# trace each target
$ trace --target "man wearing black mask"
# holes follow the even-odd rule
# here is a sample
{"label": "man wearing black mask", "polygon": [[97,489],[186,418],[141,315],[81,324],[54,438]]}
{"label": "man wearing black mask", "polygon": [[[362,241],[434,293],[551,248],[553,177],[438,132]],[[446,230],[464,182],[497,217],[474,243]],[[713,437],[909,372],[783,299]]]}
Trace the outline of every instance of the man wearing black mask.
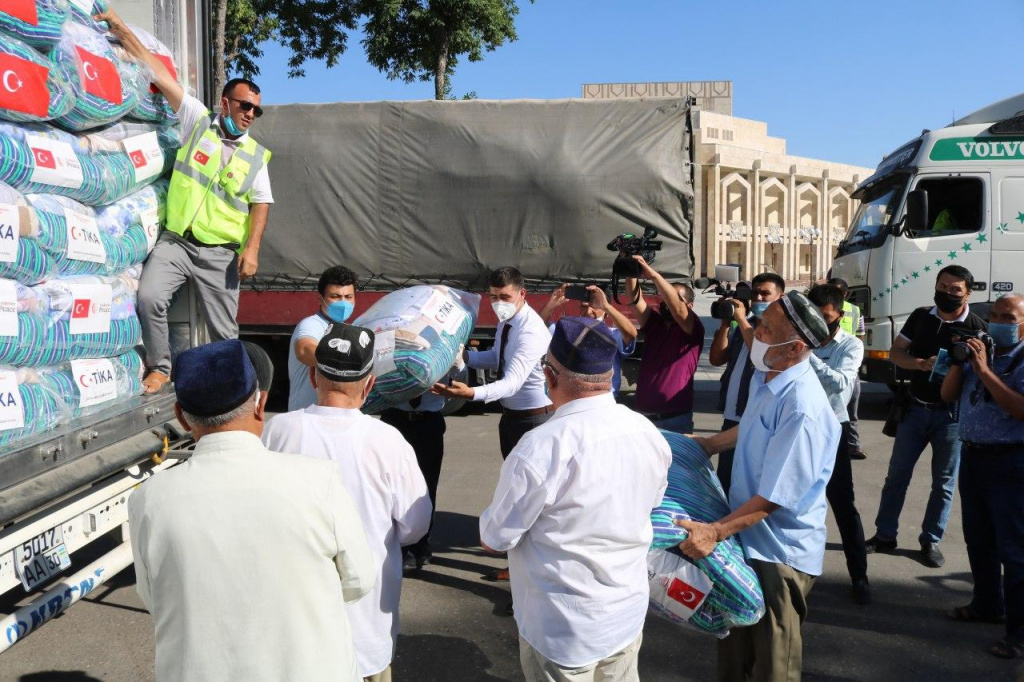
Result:
{"label": "man wearing black mask", "polygon": [[896,549],[899,518],[915,465],[927,445],[932,444],[932,485],[919,538],[922,560],[927,566],[938,568],[944,564],[944,558],[938,547],[951,511],[959,463],[961,444],[958,437],[958,426],[952,415],[952,406],[942,401],[940,390],[944,372],[935,362],[952,347],[952,327],[986,331],[987,323],[969,310],[968,299],[974,282],[972,274],[964,267],[948,266],[939,271],[935,285],[934,306],[918,308],[911,314],[891,348],[890,362],[911,373],[909,384],[909,405],[898,428],[876,519],[876,535],[867,541],[867,551],[890,553]]}

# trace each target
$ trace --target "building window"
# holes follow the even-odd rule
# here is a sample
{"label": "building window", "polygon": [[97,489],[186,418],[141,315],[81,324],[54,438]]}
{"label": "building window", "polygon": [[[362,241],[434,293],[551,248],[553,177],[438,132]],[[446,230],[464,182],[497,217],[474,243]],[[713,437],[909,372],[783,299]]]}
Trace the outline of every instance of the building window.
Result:
{"label": "building window", "polygon": [[706,132],[709,139],[719,139],[719,132],[717,128],[707,128]]}
{"label": "building window", "polygon": [[733,131],[729,130],[723,130],[722,133],[722,139],[726,141],[732,141],[733,139]]}

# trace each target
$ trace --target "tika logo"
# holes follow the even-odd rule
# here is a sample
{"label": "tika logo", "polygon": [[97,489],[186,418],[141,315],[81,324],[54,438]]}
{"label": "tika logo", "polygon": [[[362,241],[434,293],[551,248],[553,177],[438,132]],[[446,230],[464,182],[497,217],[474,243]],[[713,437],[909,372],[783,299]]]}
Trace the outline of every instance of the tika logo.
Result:
{"label": "tika logo", "polygon": [[56,169],[56,161],[51,151],[45,149],[33,148],[32,149],[36,166],[42,168]]}
{"label": "tika logo", "polygon": [[71,239],[75,241],[81,241],[93,244],[99,244],[100,242],[97,237],[96,233],[81,228],[73,225],[70,231]]}
{"label": "tika logo", "polygon": [[105,384],[114,381],[113,373],[108,369],[98,369],[90,373],[85,373],[78,376],[79,385],[85,388],[92,386]]}
{"label": "tika logo", "polygon": [[90,307],[90,299],[75,299],[73,304],[71,317],[74,319],[84,319],[89,317],[91,305]]}
{"label": "tika logo", "polygon": [[145,155],[142,150],[136,150],[130,153],[130,158],[134,167],[137,169],[144,167],[147,163]]}
{"label": "tika logo", "polygon": [[673,578],[667,590],[667,596],[678,602],[690,610],[696,610],[701,603],[706,594],[689,584],[677,578]]}
{"label": "tika logo", "polygon": [[210,157],[202,151],[197,150],[193,157],[196,162],[200,164],[205,166],[208,162]]}

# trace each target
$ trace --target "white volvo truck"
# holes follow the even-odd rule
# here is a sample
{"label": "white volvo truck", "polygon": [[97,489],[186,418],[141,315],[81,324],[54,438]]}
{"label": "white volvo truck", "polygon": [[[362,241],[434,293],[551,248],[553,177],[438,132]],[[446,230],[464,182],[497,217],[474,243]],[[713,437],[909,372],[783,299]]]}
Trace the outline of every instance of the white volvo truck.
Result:
{"label": "white volvo truck", "polygon": [[927,131],[885,157],[875,173],[854,192],[861,204],[833,264],[832,275],[848,281],[852,301],[861,307],[866,320],[867,335],[862,380],[892,384],[901,379],[901,371],[889,362],[890,347],[912,310],[932,303],[936,274],[947,265],[962,265],[972,272],[976,283],[970,297],[971,308],[984,317],[991,302],[1005,293],[1024,291],[1024,93],[985,107],[937,131]]}

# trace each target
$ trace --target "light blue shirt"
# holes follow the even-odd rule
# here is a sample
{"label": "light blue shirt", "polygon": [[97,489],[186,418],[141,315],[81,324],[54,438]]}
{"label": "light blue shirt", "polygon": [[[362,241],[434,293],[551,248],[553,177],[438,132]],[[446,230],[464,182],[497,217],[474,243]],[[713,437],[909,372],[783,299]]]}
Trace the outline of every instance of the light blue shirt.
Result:
{"label": "light blue shirt", "polygon": [[296,326],[290,339],[288,351],[288,371],[290,384],[288,410],[293,411],[303,409],[316,404],[317,400],[316,392],[313,388],[309,379],[309,367],[297,359],[294,348],[296,341],[302,338],[310,338],[318,343],[323,337],[331,323],[326,317],[318,313],[301,320]]}
{"label": "light blue shirt", "polygon": [[859,339],[840,328],[831,342],[825,346],[813,350],[810,359],[810,363],[824,388],[837,419],[842,423],[850,421],[847,408],[855,387],[864,352],[863,345]]}
{"label": "light blue shirt", "polygon": [[[1024,421],[1014,418],[1008,414],[991,397],[986,402],[984,386],[974,372],[971,363],[964,363],[964,378],[959,410],[959,436],[962,441],[983,444],[1020,445],[1024,444]],[[1014,358],[1024,352],[1024,342],[1020,342],[1008,353],[996,356],[991,365],[992,369],[1009,388],[1020,393],[1024,393],[1024,362],[1019,362],[1011,374],[1006,374]]]}
{"label": "light blue shirt", "polygon": [[735,451],[729,500],[733,511],[757,495],[777,504],[779,508],[764,520],[739,533],[746,557],[772,563],[782,563],[812,576],[821,575],[826,537],[826,486],[833,470],[841,428],[822,387],[809,362],[802,362],[779,374],[766,384],[764,372],[756,371],[752,379],[750,396],[739,426],[739,437]]}

